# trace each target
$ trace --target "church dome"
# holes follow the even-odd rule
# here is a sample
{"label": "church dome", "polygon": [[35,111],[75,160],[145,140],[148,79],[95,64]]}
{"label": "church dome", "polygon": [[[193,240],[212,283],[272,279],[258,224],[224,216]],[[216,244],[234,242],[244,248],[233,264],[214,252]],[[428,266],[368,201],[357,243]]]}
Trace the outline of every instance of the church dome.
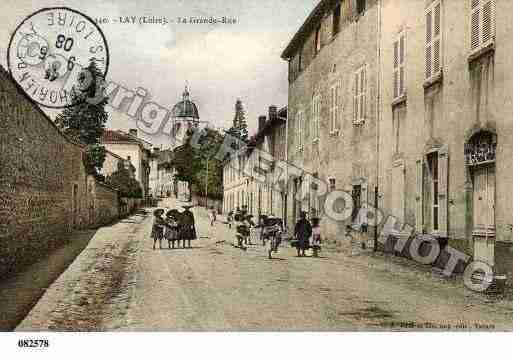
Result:
{"label": "church dome", "polygon": [[172,116],[175,118],[185,118],[200,119],[197,107],[190,99],[190,95],[188,90],[186,86],[183,95],[183,99],[174,106],[172,110]]}

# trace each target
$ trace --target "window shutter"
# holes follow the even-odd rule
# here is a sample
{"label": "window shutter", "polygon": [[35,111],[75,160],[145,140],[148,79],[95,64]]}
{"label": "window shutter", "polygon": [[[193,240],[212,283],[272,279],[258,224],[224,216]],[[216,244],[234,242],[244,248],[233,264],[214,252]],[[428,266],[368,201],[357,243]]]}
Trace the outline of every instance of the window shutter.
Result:
{"label": "window shutter", "polygon": [[472,4],[471,17],[471,49],[474,50],[478,48],[480,44],[480,22],[481,24],[480,17],[480,0],[471,0]]}
{"label": "window shutter", "polygon": [[483,45],[488,44],[492,40],[493,32],[493,0],[484,1],[482,11],[482,41]]}
{"label": "window shutter", "polygon": [[434,21],[433,30],[434,30],[433,37],[433,74],[439,74],[441,67],[441,25],[441,4],[439,1],[434,8],[434,16],[433,23]]}
{"label": "window shutter", "polygon": [[353,103],[354,113],[354,123],[356,123],[358,121],[359,117],[359,111],[358,94],[359,80],[359,76],[358,71],[355,75],[354,86],[354,99]]}
{"label": "window shutter", "polygon": [[448,155],[448,150],[447,146],[444,146],[438,150],[438,170],[439,180],[438,184],[439,188],[439,232],[443,237],[447,237],[448,209],[448,174],[449,167],[448,169],[449,160]]}
{"label": "window shutter", "polygon": [[395,40],[394,45],[394,82],[393,97],[396,98],[399,96],[399,42]]}
{"label": "window shutter", "polygon": [[426,60],[426,74],[425,72],[426,80],[430,78],[432,74],[432,12],[430,8],[426,14]]}
{"label": "window shutter", "polygon": [[423,178],[424,174],[423,172],[424,166],[423,159],[422,157],[416,160],[416,204],[415,209],[416,229],[417,233],[422,233],[423,227]]}
{"label": "window shutter", "polygon": [[360,97],[360,120],[364,120],[366,116],[366,104],[365,100],[366,82],[366,70],[365,66],[364,66],[361,71],[361,78]]}
{"label": "window shutter", "polygon": [[400,37],[400,41],[399,60],[400,64],[399,85],[399,95],[403,95],[405,91],[405,73],[404,69],[405,51],[405,36],[403,33]]}

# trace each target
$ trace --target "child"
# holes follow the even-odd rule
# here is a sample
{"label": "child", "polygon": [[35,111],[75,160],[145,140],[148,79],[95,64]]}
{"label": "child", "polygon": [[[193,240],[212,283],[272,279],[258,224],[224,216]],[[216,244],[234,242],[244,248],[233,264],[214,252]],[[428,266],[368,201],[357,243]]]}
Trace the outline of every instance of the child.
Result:
{"label": "child", "polygon": [[227,216],[228,227],[231,229],[233,218],[233,211],[230,211]]}
{"label": "child", "polygon": [[316,217],[317,218],[312,218],[312,243],[313,255],[314,257],[318,257],[318,253],[321,249],[321,238],[320,227],[319,225],[320,219]]}
{"label": "child", "polygon": [[214,208],[212,206],[211,213],[211,226],[215,226],[214,225],[216,221],[216,212]]}
{"label": "child", "polygon": [[174,217],[173,215],[173,211],[168,211],[166,214],[166,227],[165,238],[168,242],[168,248],[171,249],[171,245],[174,250],[175,246],[175,242],[178,238],[178,223]]}
{"label": "child", "polygon": [[155,250],[155,248],[157,240],[159,241],[159,247],[161,250],[161,245],[164,232],[165,221],[162,217],[164,210],[162,209],[156,209],[154,212],[154,218],[152,228],[151,236],[153,239],[153,250]]}

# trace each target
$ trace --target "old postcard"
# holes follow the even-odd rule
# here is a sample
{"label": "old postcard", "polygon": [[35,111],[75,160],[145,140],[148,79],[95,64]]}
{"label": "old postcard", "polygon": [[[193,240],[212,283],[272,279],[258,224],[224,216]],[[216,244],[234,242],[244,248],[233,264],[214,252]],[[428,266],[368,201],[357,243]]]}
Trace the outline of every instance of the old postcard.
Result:
{"label": "old postcard", "polygon": [[[20,332],[104,331],[168,332],[197,331],[468,332],[512,331],[513,327],[513,176],[513,100],[513,42],[509,16],[513,11],[513,0],[318,0],[64,1],[2,0],[0,16],[0,330]],[[44,336],[20,337],[19,347],[48,347]]]}

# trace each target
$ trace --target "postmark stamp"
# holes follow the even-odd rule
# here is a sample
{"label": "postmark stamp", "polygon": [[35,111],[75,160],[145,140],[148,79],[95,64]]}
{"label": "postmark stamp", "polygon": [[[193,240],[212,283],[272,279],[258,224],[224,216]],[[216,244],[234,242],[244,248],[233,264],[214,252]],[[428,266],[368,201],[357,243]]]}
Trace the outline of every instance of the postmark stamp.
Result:
{"label": "postmark stamp", "polygon": [[97,24],[88,16],[76,10],[65,7],[53,7],[40,9],[28,16],[17,26],[10,39],[7,54],[7,62],[9,71],[14,80],[19,84],[29,98],[43,106],[51,108],[63,108],[75,104],[85,98],[76,95],[87,89],[92,82],[87,80],[89,76],[84,76],[92,61],[105,79],[109,65],[109,50],[105,36]]}

